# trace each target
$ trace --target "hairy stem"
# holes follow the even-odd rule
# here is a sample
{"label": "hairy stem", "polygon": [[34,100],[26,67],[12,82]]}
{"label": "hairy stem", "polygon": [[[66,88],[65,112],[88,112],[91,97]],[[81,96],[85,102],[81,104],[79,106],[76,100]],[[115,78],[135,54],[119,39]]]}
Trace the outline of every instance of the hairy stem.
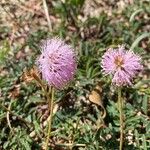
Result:
{"label": "hairy stem", "polygon": [[51,132],[52,121],[53,113],[54,97],[54,87],[52,87],[51,92],[51,100],[49,100],[49,104],[50,114],[48,121],[48,132],[46,140],[46,143],[45,150],[48,150],[48,145]]}
{"label": "hairy stem", "polygon": [[119,150],[122,150],[123,148],[123,102],[121,96],[121,89],[119,86],[118,91],[118,102],[120,117],[120,145]]}

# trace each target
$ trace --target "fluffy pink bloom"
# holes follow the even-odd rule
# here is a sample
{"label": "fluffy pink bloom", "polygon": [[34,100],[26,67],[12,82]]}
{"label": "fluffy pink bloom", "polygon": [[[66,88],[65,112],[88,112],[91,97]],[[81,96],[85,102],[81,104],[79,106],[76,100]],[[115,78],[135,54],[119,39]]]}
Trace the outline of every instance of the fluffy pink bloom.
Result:
{"label": "fluffy pink bloom", "polygon": [[101,62],[104,73],[108,75],[108,74],[113,76],[112,82],[116,85],[118,86],[127,85],[131,85],[131,81],[135,76],[139,70],[140,71],[142,69],[141,60],[141,58],[132,51],[130,50],[125,50],[124,46],[120,46],[116,49],[111,49],[113,48],[108,49],[102,57],[102,62]]}
{"label": "fluffy pink bloom", "polygon": [[69,81],[73,79],[74,74],[76,70],[77,65],[76,62],[76,56],[72,47],[66,44],[62,40],[57,38],[52,38],[54,39],[49,39],[43,42],[43,43],[42,47],[41,45],[42,53],[38,59],[37,62],[39,69],[42,74],[43,79],[47,81],[49,85],[56,87],[54,88],[60,89],[64,87]]}

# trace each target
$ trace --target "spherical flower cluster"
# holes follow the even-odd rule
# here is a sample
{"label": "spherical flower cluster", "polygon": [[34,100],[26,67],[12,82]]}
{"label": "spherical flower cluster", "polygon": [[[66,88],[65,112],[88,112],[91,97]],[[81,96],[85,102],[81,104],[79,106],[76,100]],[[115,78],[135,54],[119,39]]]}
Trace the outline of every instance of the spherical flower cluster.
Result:
{"label": "spherical flower cluster", "polygon": [[76,70],[77,66],[76,60],[76,56],[72,47],[64,43],[65,42],[58,38],[52,38],[54,39],[49,39],[44,41],[41,47],[42,51],[42,53],[38,59],[37,58],[37,63],[40,71],[44,80],[46,80],[48,84],[58,89],[60,89],[64,87],[70,80],[72,80]]}
{"label": "spherical flower cluster", "polygon": [[124,46],[120,46],[116,49],[111,49],[113,48],[108,49],[102,57],[102,60],[101,65],[103,70],[106,75],[111,75],[113,76],[112,83],[118,86],[131,85],[131,81],[135,76],[139,70],[140,71],[142,69],[141,60],[141,58],[136,54],[132,51],[130,50],[125,50]]}

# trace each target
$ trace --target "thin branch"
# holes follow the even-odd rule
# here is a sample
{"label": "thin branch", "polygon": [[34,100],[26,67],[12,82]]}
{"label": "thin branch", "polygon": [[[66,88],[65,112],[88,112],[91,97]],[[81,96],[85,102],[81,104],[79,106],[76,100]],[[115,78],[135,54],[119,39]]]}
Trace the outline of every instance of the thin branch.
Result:
{"label": "thin branch", "polygon": [[48,134],[46,139],[45,150],[48,150],[48,147],[49,139],[51,135],[52,119],[53,115],[53,111],[54,99],[54,92],[55,90],[53,86],[51,89],[51,99],[49,99],[49,106],[50,114],[48,122]]}
{"label": "thin branch", "polygon": [[48,7],[46,1],[47,0],[43,0],[43,5],[45,12],[46,17],[48,24],[48,26],[51,33],[52,30],[52,26],[51,21],[49,15]]}
{"label": "thin branch", "polygon": [[123,138],[124,134],[123,136],[124,132],[124,128],[123,130],[124,125],[123,114],[123,101],[121,95],[121,89],[122,88],[118,87],[118,102],[120,117],[120,143],[119,150],[123,150]]}
{"label": "thin branch", "polygon": [[[11,125],[9,117],[10,112],[8,111],[7,110],[7,115],[6,116],[8,124],[9,127],[12,133],[14,134],[14,132]],[[11,101],[8,108],[10,111],[11,107]]]}
{"label": "thin branch", "polygon": [[85,147],[87,145],[85,144],[77,144],[67,143],[61,144],[63,143],[56,143],[56,145],[60,146],[73,147],[71,146],[76,147]]}
{"label": "thin branch", "polygon": [[1,107],[8,112],[14,116],[15,116],[20,120],[24,122],[24,123],[33,127],[35,126],[30,122],[27,121],[18,115],[14,113],[6,107],[1,104],[0,103],[0,107]]}

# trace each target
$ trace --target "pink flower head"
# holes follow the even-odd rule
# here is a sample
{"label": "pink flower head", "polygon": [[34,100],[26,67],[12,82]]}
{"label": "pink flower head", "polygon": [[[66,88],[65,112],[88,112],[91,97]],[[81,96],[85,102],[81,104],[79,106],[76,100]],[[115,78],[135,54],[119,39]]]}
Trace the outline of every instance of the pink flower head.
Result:
{"label": "pink flower head", "polygon": [[62,40],[57,38],[52,38],[54,39],[49,39],[44,41],[42,47],[41,45],[42,53],[38,59],[37,62],[39,69],[42,74],[43,79],[47,81],[49,85],[53,86],[58,89],[60,89],[64,87],[69,81],[73,79],[74,74],[77,67],[76,60],[76,56],[72,47],[66,44]]}
{"label": "pink flower head", "polygon": [[130,50],[125,50],[124,46],[120,46],[116,49],[111,49],[113,48],[108,49],[102,57],[102,68],[104,72],[104,73],[108,75],[108,74],[113,76],[112,82],[116,85],[118,86],[127,85],[131,85],[131,81],[135,75],[136,75],[138,71],[142,69],[142,66],[140,62],[141,62],[141,58],[132,51]]}

